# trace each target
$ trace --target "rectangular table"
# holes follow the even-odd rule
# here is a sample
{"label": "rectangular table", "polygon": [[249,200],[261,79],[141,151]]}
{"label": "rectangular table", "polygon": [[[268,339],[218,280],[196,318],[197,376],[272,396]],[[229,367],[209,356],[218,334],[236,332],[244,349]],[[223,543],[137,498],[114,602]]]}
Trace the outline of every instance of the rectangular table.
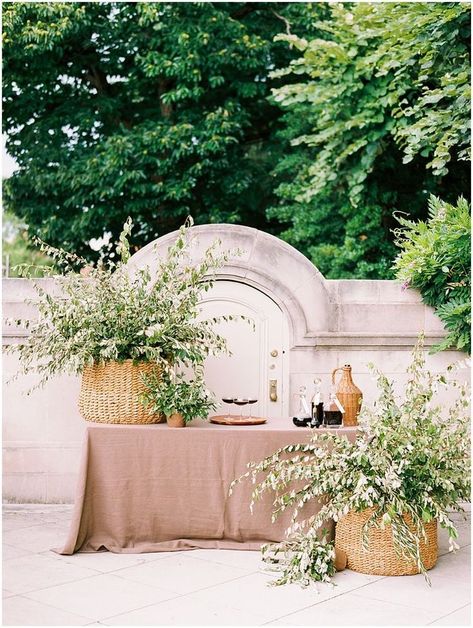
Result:
{"label": "rectangular table", "polygon": [[[271,522],[272,498],[269,494],[255,505],[253,514],[248,510],[253,486],[250,481],[237,485],[231,497],[228,492],[231,481],[245,472],[247,462],[260,460],[285,445],[308,441],[312,431],[306,428],[296,428],[290,419],[278,420],[271,419],[266,424],[253,426],[232,426],[216,425],[198,420],[181,429],[170,428],[165,424],[131,426],[123,425],[87,424],[75,506],[69,534],[64,547],[56,551],[62,554],[107,550],[118,553],[134,553],[202,548],[218,548],[256,550],[265,542],[277,542],[282,540],[290,518],[289,513],[284,513],[275,523]],[[353,439],[357,428],[343,428],[336,431]],[[311,513],[318,510],[317,504],[306,504]]]}

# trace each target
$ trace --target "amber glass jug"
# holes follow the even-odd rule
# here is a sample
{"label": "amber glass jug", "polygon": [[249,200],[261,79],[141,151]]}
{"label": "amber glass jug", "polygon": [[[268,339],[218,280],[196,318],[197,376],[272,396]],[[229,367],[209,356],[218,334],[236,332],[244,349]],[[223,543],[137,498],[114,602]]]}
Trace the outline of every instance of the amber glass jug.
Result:
{"label": "amber glass jug", "polygon": [[345,366],[334,369],[332,373],[332,384],[335,385],[335,375],[338,371],[342,371],[342,375],[336,390],[336,395],[345,410],[345,413],[343,417],[343,422],[345,426],[357,426],[357,417],[361,408],[362,398],[362,392],[354,383],[352,379],[352,369],[350,365],[343,365]]}

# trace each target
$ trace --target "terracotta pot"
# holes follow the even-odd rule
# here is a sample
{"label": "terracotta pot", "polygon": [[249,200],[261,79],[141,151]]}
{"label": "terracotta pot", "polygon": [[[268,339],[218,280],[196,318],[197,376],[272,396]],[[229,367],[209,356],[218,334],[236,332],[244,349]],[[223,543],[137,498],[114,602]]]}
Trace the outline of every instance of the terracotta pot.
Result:
{"label": "terracotta pot", "polygon": [[175,413],[167,417],[167,422],[168,426],[173,427],[184,427],[187,425],[186,424],[181,413]]}

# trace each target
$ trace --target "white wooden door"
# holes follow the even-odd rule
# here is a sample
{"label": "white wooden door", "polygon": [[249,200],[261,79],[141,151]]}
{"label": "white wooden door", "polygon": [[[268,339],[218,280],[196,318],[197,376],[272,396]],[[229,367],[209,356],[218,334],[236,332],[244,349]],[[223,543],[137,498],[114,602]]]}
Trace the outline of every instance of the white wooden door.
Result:
{"label": "white wooden door", "polygon": [[[284,314],[277,304],[265,294],[250,286],[236,281],[223,280],[217,281],[201,302],[202,318],[209,318],[226,314],[243,315],[254,320],[254,328],[245,321],[241,320],[220,323],[215,330],[226,338],[232,356],[208,357],[205,367],[205,375],[207,384],[220,402],[223,397],[253,397],[258,399],[258,403],[250,407],[253,416],[264,416],[268,418],[287,417],[289,411],[288,326]],[[223,403],[216,413],[221,414],[231,410],[229,406]],[[239,408],[232,406],[231,413],[239,413]],[[247,412],[247,407],[243,407],[243,414]]]}

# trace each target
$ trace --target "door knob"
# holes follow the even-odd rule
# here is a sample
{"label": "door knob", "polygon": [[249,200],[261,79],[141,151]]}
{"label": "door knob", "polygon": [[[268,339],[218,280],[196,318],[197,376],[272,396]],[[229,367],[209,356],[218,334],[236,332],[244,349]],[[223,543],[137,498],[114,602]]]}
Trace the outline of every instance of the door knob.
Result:
{"label": "door knob", "polygon": [[278,351],[275,349],[271,351],[270,355],[275,358],[276,357],[278,356]]}
{"label": "door knob", "polygon": [[277,380],[273,379],[272,378],[269,382],[270,394],[269,392],[270,401],[273,402],[277,402],[278,398],[277,391]]}

